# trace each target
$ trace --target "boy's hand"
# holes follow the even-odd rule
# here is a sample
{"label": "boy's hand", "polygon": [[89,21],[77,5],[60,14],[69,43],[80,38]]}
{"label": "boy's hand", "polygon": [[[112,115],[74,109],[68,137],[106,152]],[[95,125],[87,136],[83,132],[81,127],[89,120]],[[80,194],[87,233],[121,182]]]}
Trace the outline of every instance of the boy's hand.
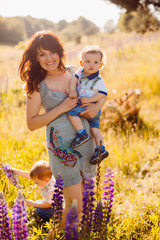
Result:
{"label": "boy's hand", "polygon": [[89,98],[87,97],[81,97],[80,99],[82,104],[86,104],[89,103]]}
{"label": "boy's hand", "polygon": [[35,202],[33,200],[27,199],[24,201],[26,202],[26,206],[29,207],[30,207],[34,206]]}
{"label": "boy's hand", "polygon": [[9,170],[16,174],[16,169],[10,165],[7,166],[8,170]]}
{"label": "boy's hand", "polygon": [[77,98],[77,91],[76,90],[72,90],[71,92],[70,90],[69,97],[70,98],[72,99]]}

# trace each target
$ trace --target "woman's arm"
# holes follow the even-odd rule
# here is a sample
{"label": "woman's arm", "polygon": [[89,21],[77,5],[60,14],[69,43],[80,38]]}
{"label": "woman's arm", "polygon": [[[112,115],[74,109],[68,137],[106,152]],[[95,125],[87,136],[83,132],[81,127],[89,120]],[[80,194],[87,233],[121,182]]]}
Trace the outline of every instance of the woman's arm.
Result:
{"label": "woman's arm", "polygon": [[87,103],[91,103],[99,101],[104,98],[105,98],[105,95],[101,93],[98,93],[93,96],[89,97],[81,97],[81,100],[80,98],[82,105]]}
{"label": "woman's arm", "polygon": [[27,97],[27,104],[26,111],[27,119],[27,123],[29,130],[33,131],[40,128],[45,126],[55,119],[61,114],[67,112],[76,106],[78,100],[77,98],[73,99],[67,98],[61,103],[57,106],[51,110],[43,114],[40,114],[41,103],[41,99],[40,92],[34,91],[30,96],[30,98]]}
{"label": "woman's arm", "polygon": [[[87,105],[87,109],[84,111],[80,113],[80,115],[86,118],[94,118],[102,107],[103,107],[104,103],[105,103],[106,97],[102,99],[96,103],[91,103]],[[82,107],[84,106],[83,104]]]}

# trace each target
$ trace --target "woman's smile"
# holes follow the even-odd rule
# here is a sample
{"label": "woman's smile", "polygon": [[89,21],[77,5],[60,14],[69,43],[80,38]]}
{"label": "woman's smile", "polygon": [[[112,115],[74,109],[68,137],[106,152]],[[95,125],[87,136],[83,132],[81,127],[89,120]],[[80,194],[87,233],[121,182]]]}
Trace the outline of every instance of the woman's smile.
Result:
{"label": "woman's smile", "polygon": [[53,61],[45,64],[48,66],[49,66],[49,67],[54,65],[55,63],[55,61]]}

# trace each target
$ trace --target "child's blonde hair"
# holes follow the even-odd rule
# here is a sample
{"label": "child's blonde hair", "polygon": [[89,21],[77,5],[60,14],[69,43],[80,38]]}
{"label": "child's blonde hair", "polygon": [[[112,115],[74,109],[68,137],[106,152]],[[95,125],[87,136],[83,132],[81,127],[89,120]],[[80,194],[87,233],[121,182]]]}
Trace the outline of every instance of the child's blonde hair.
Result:
{"label": "child's blonde hair", "polygon": [[92,54],[96,53],[99,53],[101,55],[101,59],[104,65],[106,61],[106,55],[105,53],[99,46],[95,45],[89,45],[87,46],[86,46],[82,49],[80,57],[81,61],[83,58],[84,56],[85,58],[85,54],[90,53],[94,53]]}
{"label": "child's blonde hair", "polygon": [[37,178],[41,180],[45,180],[47,178],[51,178],[52,174],[50,167],[48,162],[43,160],[39,160],[41,161],[37,161],[32,167],[30,171],[30,178],[33,179],[36,177]]}

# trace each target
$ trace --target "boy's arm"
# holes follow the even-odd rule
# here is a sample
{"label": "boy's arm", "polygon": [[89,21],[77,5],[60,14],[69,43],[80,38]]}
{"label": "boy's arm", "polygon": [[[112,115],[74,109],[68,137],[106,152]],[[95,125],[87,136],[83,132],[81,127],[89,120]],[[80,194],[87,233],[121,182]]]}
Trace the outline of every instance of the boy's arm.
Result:
{"label": "boy's arm", "polygon": [[81,97],[81,101],[83,105],[84,107],[85,105],[85,104],[99,101],[107,96],[105,95],[107,94],[100,93],[95,94],[94,96],[88,97]]}
{"label": "boy's arm", "polygon": [[30,175],[29,171],[20,170],[12,167],[11,167],[10,171],[11,170],[16,174],[25,178],[30,179]]}
{"label": "boy's arm", "polygon": [[77,94],[76,87],[78,79],[76,77],[72,77],[70,82],[69,91],[69,97],[72,98],[77,98]]}
{"label": "boy's arm", "polygon": [[46,202],[42,200],[40,201],[41,200],[35,201],[28,199],[27,199],[25,200],[27,207],[36,207],[43,208],[47,208],[51,207],[51,203]]}
{"label": "boy's arm", "polygon": [[81,77],[81,73],[82,69],[81,66],[75,73],[73,77],[71,79],[69,89],[69,97],[72,98],[77,98],[77,90],[76,89],[78,81]]}

